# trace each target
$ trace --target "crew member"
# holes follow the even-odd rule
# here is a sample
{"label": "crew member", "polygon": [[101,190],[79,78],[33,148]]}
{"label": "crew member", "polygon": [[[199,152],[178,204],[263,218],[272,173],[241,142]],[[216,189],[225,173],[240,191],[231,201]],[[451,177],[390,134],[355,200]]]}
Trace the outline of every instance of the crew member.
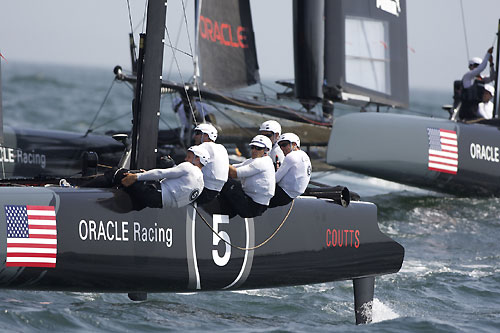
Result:
{"label": "crew member", "polygon": [[284,133],[279,138],[278,143],[285,156],[283,163],[276,173],[275,176],[277,184],[274,197],[270,201],[269,208],[286,205],[294,199],[305,192],[311,176],[312,168],[309,156],[304,151],[300,150],[300,140],[298,136],[293,133]]}
{"label": "crew member", "polygon": [[478,113],[481,118],[488,119],[492,119],[493,115],[493,108],[494,106],[491,100],[494,95],[495,89],[492,85],[488,84],[484,84],[484,91],[482,101],[478,106]]}
{"label": "crew member", "polygon": [[281,134],[281,125],[277,121],[273,120],[269,120],[262,123],[259,129],[259,134],[263,135],[269,138],[273,145],[269,155],[274,163],[275,169],[278,169],[284,159],[284,155],[282,151],[277,144],[277,140],[278,140]]}
{"label": "crew member", "polygon": [[[181,142],[184,142],[186,131],[188,135],[191,135],[190,129],[192,128],[193,118],[198,123],[206,121],[214,122],[215,120],[214,111],[213,107],[205,103],[199,101],[192,98],[188,101],[187,97],[183,94],[182,97],[176,97],[172,99],[172,107],[174,111],[177,115],[181,124],[180,137]],[[186,137],[187,142],[192,138]]]}
{"label": "crew member", "polygon": [[193,146],[188,149],[187,155],[184,162],[174,167],[167,169],[155,169],[140,173],[125,173],[121,183],[126,187],[134,202],[135,209],[141,209],[145,207],[159,208],[166,207],[183,207],[196,200],[199,195],[202,191],[204,185],[203,180],[202,167],[209,163],[209,154],[204,148],[197,146]]}
{"label": "crew member", "polygon": [[251,158],[241,163],[229,166],[229,178],[217,198],[223,211],[231,218],[237,214],[244,218],[248,218],[262,215],[267,208],[270,200],[273,196],[275,191],[275,173],[273,164],[271,158],[266,154],[272,147],[272,142],[268,137],[261,135],[256,135],[250,143],[251,151]]}
{"label": "crew member", "polygon": [[229,161],[227,150],[223,145],[215,143],[218,135],[217,129],[212,125],[208,123],[204,123],[197,126],[194,131],[194,143],[207,150],[209,154],[210,161],[202,170],[204,182],[204,189],[196,201],[200,205],[212,201],[220,191],[228,179]]}
{"label": "crew member", "polygon": [[[461,104],[459,112],[459,118],[463,120],[472,120],[478,118],[479,116],[477,112],[478,106],[482,99],[485,81],[480,74],[486,67],[489,60],[491,65],[493,60],[492,55],[493,47],[489,48],[481,62],[478,65],[479,59],[474,58],[469,61],[469,71],[465,73],[462,79],[462,83],[463,89],[461,93]],[[491,82],[491,77],[486,78],[486,82]]]}

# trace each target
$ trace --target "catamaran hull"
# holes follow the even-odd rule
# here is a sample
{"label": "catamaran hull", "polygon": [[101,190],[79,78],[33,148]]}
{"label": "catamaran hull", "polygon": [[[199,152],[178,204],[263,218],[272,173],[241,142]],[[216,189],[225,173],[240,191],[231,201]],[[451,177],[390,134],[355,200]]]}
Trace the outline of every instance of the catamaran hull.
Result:
{"label": "catamaran hull", "polygon": [[466,124],[443,119],[405,115],[374,113],[361,113],[342,116],[335,120],[330,139],[327,155],[327,163],[348,170],[401,183],[457,195],[477,196],[500,195],[500,132],[498,127],[481,124]]}
{"label": "catamaran hull", "polygon": [[82,134],[63,131],[26,129],[4,126],[4,141],[0,148],[0,179],[19,178],[62,177],[72,176],[82,171],[82,153],[89,151],[96,152],[99,157],[99,164],[115,166],[123,155],[124,146],[109,136],[89,134],[87,137]]}
{"label": "catamaran hull", "polygon": [[[43,188],[0,188],[0,243],[0,288],[36,290],[94,291],[99,292],[177,292],[203,290],[242,289],[296,285],[365,277],[397,272],[401,267],[404,254],[403,247],[379,231],[376,216],[376,205],[355,201],[346,209],[328,200],[309,197],[298,198],[283,226],[269,242],[255,250],[238,250],[224,243],[205,224],[193,207],[132,210],[129,197],[123,190],[105,189],[83,189],[52,187]],[[273,234],[287,214],[289,206],[270,209],[262,216],[252,219],[232,218],[212,212],[219,207],[197,208],[202,216],[222,238],[235,245],[245,248],[250,248],[262,242]],[[49,259],[35,259],[43,249],[33,245],[35,249],[19,250],[24,239],[14,238],[13,208],[16,213],[26,207],[31,220],[36,219],[36,209],[53,211],[55,225],[49,243],[56,244],[56,254]]]}

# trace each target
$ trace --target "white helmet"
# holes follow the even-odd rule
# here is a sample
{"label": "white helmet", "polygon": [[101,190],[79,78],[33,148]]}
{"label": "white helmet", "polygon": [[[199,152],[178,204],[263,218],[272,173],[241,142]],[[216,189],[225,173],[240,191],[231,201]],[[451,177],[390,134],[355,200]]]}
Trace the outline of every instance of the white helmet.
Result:
{"label": "white helmet", "polygon": [[281,135],[278,140],[278,144],[282,141],[289,141],[292,143],[296,143],[297,146],[300,147],[300,139],[296,134],[292,133],[285,133]]}
{"label": "white helmet", "polygon": [[269,120],[262,123],[259,129],[259,131],[269,131],[281,135],[281,126],[277,121],[273,120]]}
{"label": "white helmet", "polygon": [[490,84],[485,84],[484,87],[485,90],[489,92],[492,96],[494,96],[495,90],[494,86]]}
{"label": "white helmet", "polygon": [[205,134],[207,134],[210,139],[211,140],[215,142],[217,138],[218,134],[218,132],[217,130],[212,124],[208,123],[203,123],[196,126],[195,131],[198,130]]}
{"label": "white helmet", "polygon": [[473,58],[469,60],[469,66],[472,65],[476,64],[479,65],[482,63],[483,59],[479,57],[473,57]]}
{"label": "white helmet", "polygon": [[267,137],[263,135],[258,135],[254,137],[250,143],[250,146],[255,146],[259,147],[266,148],[269,150],[271,150],[272,146],[272,144],[271,140]]}
{"label": "white helmet", "polygon": [[210,156],[208,152],[205,148],[198,146],[192,146],[188,148],[188,151],[190,151],[196,156],[200,158],[200,163],[204,165],[207,165],[210,161]]}

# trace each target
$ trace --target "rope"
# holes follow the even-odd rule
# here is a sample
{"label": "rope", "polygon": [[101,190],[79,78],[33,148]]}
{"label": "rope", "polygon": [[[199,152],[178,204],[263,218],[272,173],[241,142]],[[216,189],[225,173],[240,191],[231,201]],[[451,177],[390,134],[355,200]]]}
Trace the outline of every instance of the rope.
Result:
{"label": "rope", "polygon": [[104,99],[95,115],[84,136],[85,138],[91,131],[92,133],[92,127],[94,124],[104,105],[108,98],[112,88],[115,82],[115,79],[113,79],[113,80],[104,98]]}
{"label": "rope", "polygon": [[128,12],[130,27],[132,35],[134,31],[133,28],[131,13],[130,5],[129,0],[127,0]]}
{"label": "rope", "polygon": [[[175,53],[175,51],[171,46],[172,53],[177,69],[177,70],[182,82],[185,82],[182,75]],[[194,111],[190,98],[187,98],[187,99],[194,122],[196,126],[198,125],[196,119],[194,112]],[[165,25],[165,29],[167,37],[169,41],[169,45],[172,45],[168,29]],[[186,86],[186,85],[183,86],[186,96],[188,96],[188,92]]]}
{"label": "rope", "polygon": [[[238,101],[232,98],[222,94],[220,91],[216,90],[212,87],[210,89],[212,90],[224,99],[225,99],[238,106],[254,110],[263,109],[264,109],[274,106],[272,105],[257,105],[247,104],[243,102]],[[321,122],[312,120],[304,116],[299,112],[285,105],[281,105],[281,108],[285,109],[296,115],[299,119],[300,118],[306,122],[309,123],[322,126],[331,126],[331,123],[325,122]]]}
{"label": "rope", "polygon": [[[188,38],[188,42],[191,54],[194,54],[188,27],[187,15],[186,14],[186,8],[184,2],[184,0],[180,1],[182,2],[184,21],[185,21],[187,38]],[[203,108],[201,94],[199,85],[198,81],[195,75],[195,81],[194,79],[195,86],[197,87],[198,97],[200,102],[201,110],[200,110],[202,117],[204,123],[205,121],[205,113]],[[193,68],[196,72],[196,67],[194,55],[190,58],[192,59]],[[193,115],[194,117],[194,113],[193,111]],[[196,119],[195,121],[195,125],[196,123]]]}
{"label": "rope", "polygon": [[469,51],[469,48],[467,36],[466,27],[464,13],[463,4],[462,0],[460,0],[461,10],[462,17],[462,21],[464,33],[466,47],[467,57],[467,62],[470,58]]}
{"label": "rope", "polygon": [[194,206],[192,207],[196,210],[197,214],[204,222],[217,237],[230,246],[236,249],[243,250],[241,251],[254,250],[264,245],[268,242],[274,237],[284,224],[288,217],[291,212],[294,205],[294,200],[293,200],[287,213],[281,223],[278,227],[268,238],[258,245],[248,248],[246,248],[234,245],[222,238],[212,227],[200,213],[196,207]]}
{"label": "rope", "polygon": [[[181,19],[175,42],[175,46],[170,45],[173,47],[178,51],[187,54],[187,53],[178,49],[177,47],[179,43],[180,36],[181,34],[183,21]],[[169,79],[171,74],[174,60],[173,57],[170,62],[169,68],[167,74],[167,79]],[[168,11],[168,6],[167,9]]]}

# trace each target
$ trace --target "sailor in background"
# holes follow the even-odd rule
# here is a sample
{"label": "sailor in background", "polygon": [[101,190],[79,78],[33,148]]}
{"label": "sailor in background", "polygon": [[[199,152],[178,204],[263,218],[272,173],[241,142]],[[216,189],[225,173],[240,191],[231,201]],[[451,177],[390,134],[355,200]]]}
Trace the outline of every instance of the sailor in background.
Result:
{"label": "sailor in background", "polygon": [[269,154],[274,164],[276,170],[280,166],[284,159],[284,155],[282,151],[277,144],[277,141],[281,134],[281,125],[277,121],[273,120],[269,120],[262,123],[259,129],[259,134],[263,135],[269,138],[273,145],[271,150]]}
{"label": "sailor in background", "polygon": [[[191,135],[190,130],[193,123],[193,116],[196,123],[201,123],[205,121],[214,122],[215,117],[213,113],[215,109],[211,106],[207,104],[191,98],[191,104],[184,95],[183,98],[179,97],[172,98],[172,107],[174,111],[177,115],[181,124],[180,137],[181,142],[189,141],[190,137],[185,138],[185,134]],[[191,113],[191,107],[193,110]]]}
{"label": "sailor in background", "polygon": [[277,184],[274,197],[270,201],[269,208],[286,205],[295,198],[304,193],[310,180],[312,169],[310,158],[304,151],[300,150],[300,140],[298,136],[293,133],[285,133],[279,137],[278,143],[285,156],[283,163],[276,172],[275,176]]}
{"label": "sailor in background", "polygon": [[196,201],[200,205],[212,201],[218,194],[228,179],[229,165],[229,160],[227,150],[223,145],[215,143],[218,135],[217,129],[211,124],[207,123],[204,123],[197,126],[194,130],[194,143],[207,150],[209,154],[210,162],[204,166],[202,170],[204,182],[204,189]]}
{"label": "sailor in background", "polygon": [[[219,202],[223,212],[231,218],[237,214],[242,217],[248,218],[262,215],[267,208],[270,200],[273,196],[275,192],[275,172],[272,160],[266,153],[272,149],[272,142],[268,137],[261,135],[256,135],[250,143],[251,149],[251,158],[241,163],[229,166],[229,178],[217,198]],[[240,180],[239,182],[235,178]]]}
{"label": "sailor in background", "polygon": [[[489,60],[491,67],[493,64],[493,59],[492,57],[493,47],[489,48],[481,62],[478,65],[479,59],[474,58],[469,61],[469,71],[465,73],[462,79],[461,104],[459,112],[459,118],[462,120],[472,120],[480,117],[477,112],[478,105],[482,100],[484,88],[484,84],[492,81],[493,77],[490,70],[490,77],[484,78],[479,74],[486,68]],[[494,69],[493,74],[494,76]]]}
{"label": "sailor in background", "polygon": [[146,207],[156,208],[169,207],[183,207],[196,200],[202,191],[204,186],[202,170],[202,166],[209,164],[209,154],[207,150],[198,146],[193,146],[188,149],[187,155],[184,162],[174,167],[167,169],[155,169],[139,173],[125,173],[121,183],[127,188],[127,192],[131,195],[135,209],[139,210]]}
{"label": "sailor in background", "polygon": [[478,113],[481,118],[488,119],[492,119],[493,115],[493,108],[494,106],[492,101],[490,100],[494,97],[495,89],[492,85],[488,84],[484,84],[484,89],[482,101],[478,106]]}

